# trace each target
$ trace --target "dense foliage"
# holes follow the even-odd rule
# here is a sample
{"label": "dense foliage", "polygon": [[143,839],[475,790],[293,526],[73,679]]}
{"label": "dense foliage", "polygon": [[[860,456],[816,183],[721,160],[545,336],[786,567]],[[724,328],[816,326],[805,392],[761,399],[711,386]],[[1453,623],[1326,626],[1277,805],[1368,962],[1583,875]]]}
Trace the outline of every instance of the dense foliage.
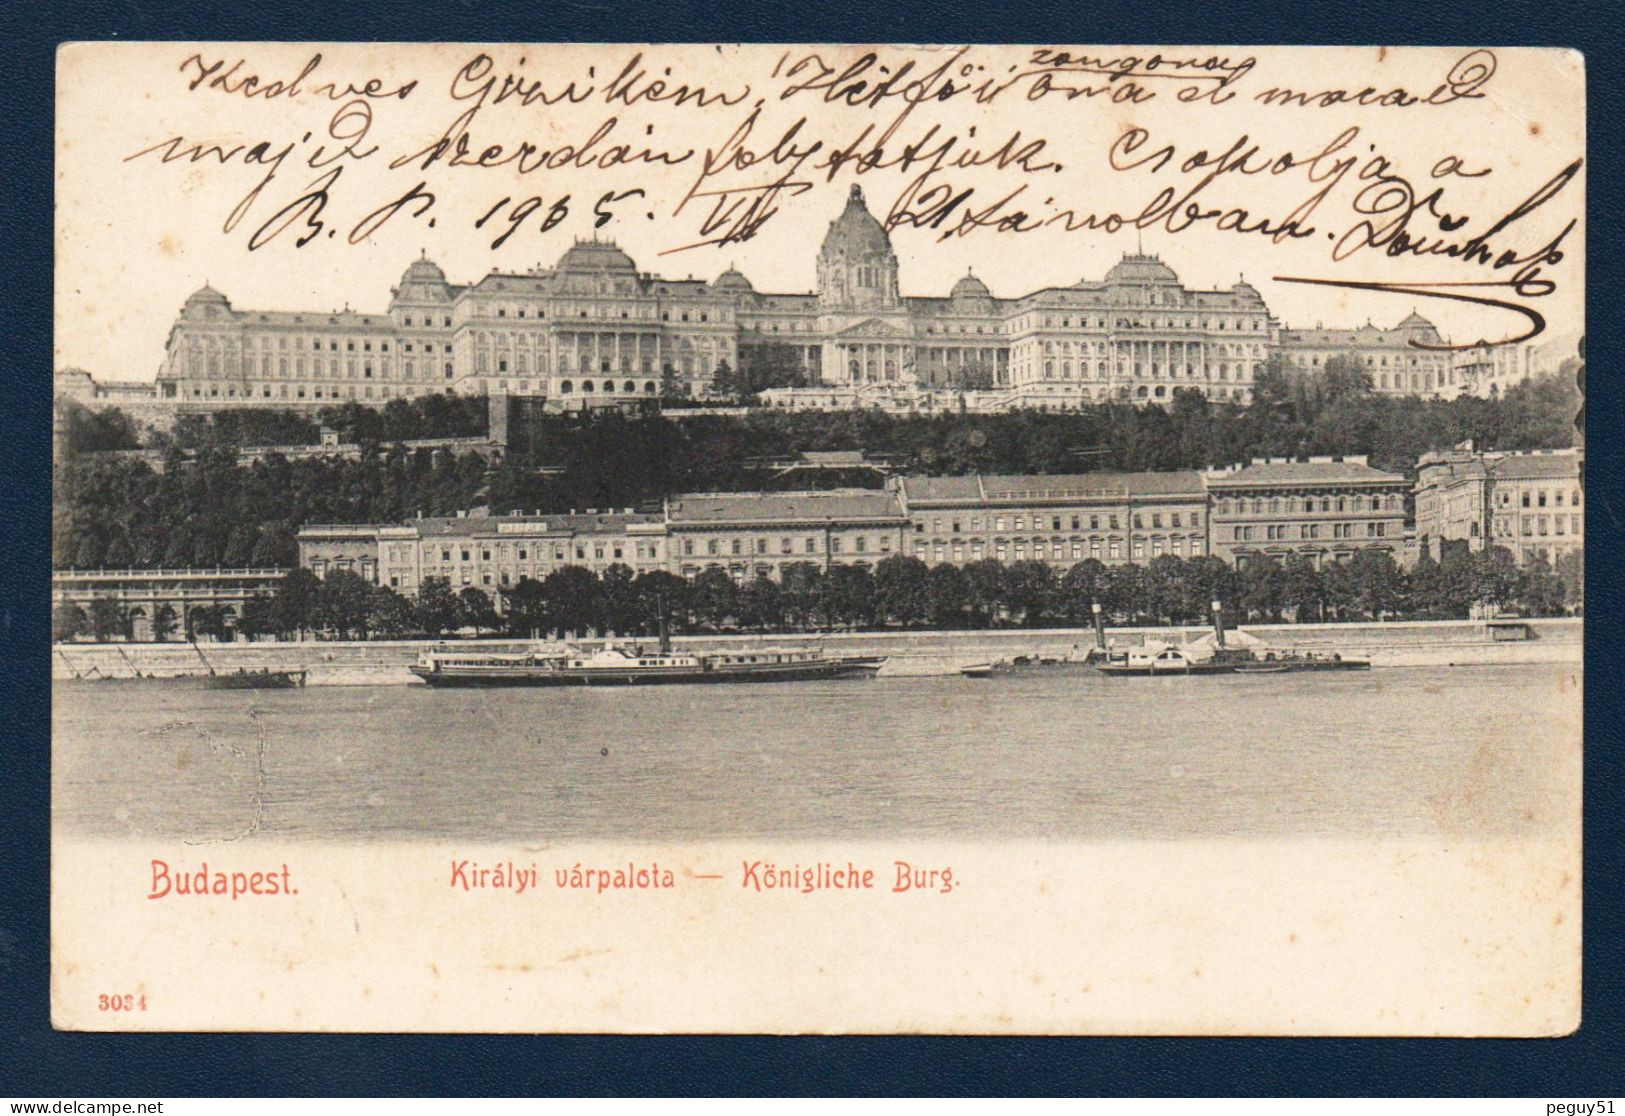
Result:
{"label": "dense foliage", "polygon": [[[175,438],[198,449],[190,462],[171,451],[161,471],[140,460],[84,455],[70,460],[56,474],[53,562],[57,568],[293,565],[297,530],[304,523],[396,522],[488,505],[494,512],[653,507],[671,493],[880,483],[872,471],[771,473],[757,463],[812,450],[861,450],[902,460],[916,474],[1037,473],[1195,468],[1227,464],[1266,454],[1368,454],[1376,466],[1411,472],[1420,453],[1472,438],[1481,446],[1509,449],[1553,448],[1571,444],[1577,399],[1571,377],[1553,377],[1520,385],[1499,398],[1444,401],[1372,396],[1358,369],[1307,379],[1271,369],[1260,376],[1252,407],[1210,406],[1196,393],[1179,391],[1168,408],[1103,404],[1067,414],[1026,411],[996,415],[893,416],[873,411],[820,413],[757,412],[747,416],[540,415],[515,424],[509,454],[495,467],[476,455],[377,448],[377,442],[412,436],[447,436],[484,430],[485,400],[447,395],[395,401],[378,411],[351,403],[321,417],[364,445],[361,459],[236,461],[235,446],[285,440],[306,419],[283,412],[243,411],[183,419]],[[92,442],[123,441],[116,412],[101,412]]]}
{"label": "dense foliage", "polygon": [[[320,634],[349,638],[498,633],[525,638],[590,632],[657,634],[663,617],[672,631],[814,631],[844,629],[1088,626],[1097,601],[1109,623],[1144,624],[1206,623],[1211,600],[1224,601],[1229,622],[1330,622],[1404,618],[1465,618],[1474,608],[1533,616],[1559,615],[1582,605],[1582,556],[1565,557],[1556,571],[1536,560],[1519,569],[1503,549],[1486,554],[1452,548],[1439,563],[1427,557],[1407,574],[1386,553],[1360,552],[1351,561],[1318,570],[1302,556],[1236,571],[1217,558],[1159,557],[1146,566],[1082,561],[1062,573],[1034,560],[1005,565],[991,558],[961,567],[893,555],[873,567],[801,563],[785,568],[781,582],[759,578],[738,586],[720,567],[707,570],[690,582],[661,570],[640,575],[620,564],[597,575],[582,567],[563,567],[540,580],[524,579],[495,600],[477,587],[456,591],[442,579],[430,579],[414,601],[343,570],[318,580],[305,569],[292,571],[275,595],[249,601],[235,627],[242,636]],[[128,624],[113,602],[98,600],[88,614],[72,604],[57,608],[56,637],[128,635]],[[219,636],[227,624],[219,609],[194,618],[192,635]],[[157,639],[174,631],[171,615]]]}

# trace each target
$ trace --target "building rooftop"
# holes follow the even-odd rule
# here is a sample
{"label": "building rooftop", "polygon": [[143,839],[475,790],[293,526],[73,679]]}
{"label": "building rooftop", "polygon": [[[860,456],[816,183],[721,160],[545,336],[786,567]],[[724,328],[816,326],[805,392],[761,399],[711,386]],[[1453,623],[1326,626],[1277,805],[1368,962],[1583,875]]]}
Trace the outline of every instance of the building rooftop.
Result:
{"label": "building rooftop", "polygon": [[1581,458],[1576,451],[1564,451],[1521,453],[1509,455],[1495,462],[1493,473],[1497,480],[1516,480],[1577,479],[1580,473]]}
{"label": "building rooftop", "polygon": [[893,494],[885,491],[854,489],[775,493],[751,493],[685,494],[673,497],[667,504],[668,521],[672,526],[721,524],[769,521],[807,522],[900,519],[902,512]]}
{"label": "building rooftop", "polygon": [[1362,483],[1408,484],[1404,477],[1370,467],[1363,456],[1349,456],[1341,459],[1318,457],[1307,460],[1277,459],[1257,459],[1246,465],[1206,474],[1209,487],[1242,487],[1261,484],[1305,484]]}
{"label": "building rooftop", "polygon": [[1097,472],[1080,474],[963,476],[959,477],[907,477],[900,481],[905,500],[909,505],[936,502],[1033,500],[1097,497],[1203,495],[1201,476],[1193,470],[1162,472]]}

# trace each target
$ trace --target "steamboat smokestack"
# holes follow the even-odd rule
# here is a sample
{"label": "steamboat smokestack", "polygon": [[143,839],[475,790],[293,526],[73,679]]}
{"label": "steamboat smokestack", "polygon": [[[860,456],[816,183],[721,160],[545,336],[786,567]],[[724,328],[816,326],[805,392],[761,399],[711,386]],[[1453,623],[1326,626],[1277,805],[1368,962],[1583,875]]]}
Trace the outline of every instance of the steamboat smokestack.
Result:
{"label": "steamboat smokestack", "polygon": [[1092,602],[1091,606],[1096,645],[1097,649],[1105,651],[1107,646],[1101,605],[1097,602]]}
{"label": "steamboat smokestack", "polygon": [[1222,603],[1216,599],[1211,602],[1213,623],[1216,639],[1216,645],[1220,648],[1224,648],[1226,644],[1224,623],[1222,613]]}

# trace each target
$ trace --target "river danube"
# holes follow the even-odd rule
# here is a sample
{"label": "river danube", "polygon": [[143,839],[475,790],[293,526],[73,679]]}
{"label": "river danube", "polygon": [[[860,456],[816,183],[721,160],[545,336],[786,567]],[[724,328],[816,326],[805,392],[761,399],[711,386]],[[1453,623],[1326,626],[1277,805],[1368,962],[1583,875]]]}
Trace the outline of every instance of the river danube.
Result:
{"label": "river danube", "polygon": [[66,834],[213,841],[237,838],[526,840],[791,838],[1098,839],[1287,836],[1514,836],[1561,831],[1576,824],[1580,774],[1578,665],[1375,669],[1368,673],[1109,679],[1090,673],[993,679],[909,678],[750,686],[445,691],[416,686],[320,687],[289,691],[202,691],[142,682],[59,684],[54,691],[54,819]]}

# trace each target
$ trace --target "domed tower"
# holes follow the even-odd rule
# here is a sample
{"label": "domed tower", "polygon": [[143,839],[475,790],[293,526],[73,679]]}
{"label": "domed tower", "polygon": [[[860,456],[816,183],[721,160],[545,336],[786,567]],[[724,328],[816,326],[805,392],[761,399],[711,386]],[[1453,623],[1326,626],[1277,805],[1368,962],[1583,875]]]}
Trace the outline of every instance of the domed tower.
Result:
{"label": "domed tower", "polygon": [[1105,273],[1105,285],[1112,291],[1112,300],[1116,305],[1135,306],[1172,306],[1181,304],[1184,291],[1176,273],[1156,256],[1130,253]]}
{"label": "domed tower", "polygon": [[832,222],[821,247],[817,263],[818,293],[821,306],[828,309],[877,311],[895,309],[900,305],[897,260],[886,232],[866,206],[861,186],[853,184],[844,211]]}
{"label": "domed tower", "polygon": [[229,316],[231,312],[231,306],[226,296],[207,283],[203,287],[188,297],[183,307],[182,318],[195,320]]}
{"label": "domed tower", "polygon": [[1442,344],[1441,336],[1435,324],[1418,313],[1414,310],[1396,326],[1397,330],[1407,335],[1407,339],[1412,339],[1423,344]]}
{"label": "domed tower", "polygon": [[448,306],[454,293],[441,268],[421,253],[420,258],[410,264],[404,273],[398,286],[392,290],[392,308],[429,308],[436,309]]}
{"label": "domed tower", "polygon": [[954,284],[950,294],[950,300],[957,313],[990,314],[993,310],[993,302],[991,292],[984,282],[969,271]]}
{"label": "domed tower", "polygon": [[735,295],[749,295],[754,293],[754,287],[748,277],[731,265],[730,267],[711,283],[712,288],[723,293]]}

